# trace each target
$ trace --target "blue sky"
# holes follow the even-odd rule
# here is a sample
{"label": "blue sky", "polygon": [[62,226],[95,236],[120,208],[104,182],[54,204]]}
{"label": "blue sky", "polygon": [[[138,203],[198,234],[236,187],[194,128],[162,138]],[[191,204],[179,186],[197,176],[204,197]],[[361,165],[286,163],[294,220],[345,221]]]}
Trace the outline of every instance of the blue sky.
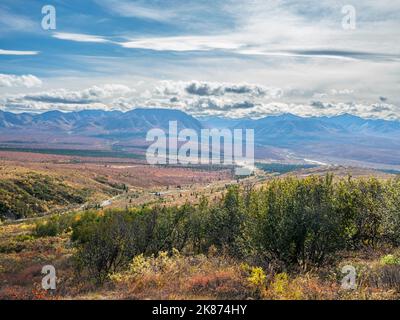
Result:
{"label": "blue sky", "polygon": [[[136,107],[160,107],[180,109],[196,116],[260,117],[276,113],[290,112],[304,116],[333,115],[347,112],[365,117],[400,119],[400,2],[385,0],[376,1],[306,0],[302,1],[282,0],[168,1],[89,0],[39,1],[3,0],[0,5],[0,109],[17,112],[40,112],[51,110],[73,111],[83,109],[108,109],[129,110]],[[41,26],[43,5],[53,5],[56,10],[56,30],[43,30]],[[341,25],[345,14],[341,11],[346,4],[354,7],[356,15],[355,29],[347,30]]]}

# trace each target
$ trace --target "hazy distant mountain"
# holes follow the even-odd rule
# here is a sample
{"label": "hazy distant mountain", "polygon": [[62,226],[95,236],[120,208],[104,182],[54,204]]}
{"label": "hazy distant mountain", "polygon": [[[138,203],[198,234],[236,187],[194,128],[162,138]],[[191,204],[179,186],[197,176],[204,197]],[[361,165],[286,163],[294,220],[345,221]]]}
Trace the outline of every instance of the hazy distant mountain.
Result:
{"label": "hazy distant mountain", "polygon": [[123,147],[137,145],[137,139],[143,139],[148,131],[153,128],[161,128],[168,131],[169,121],[177,121],[179,129],[188,128],[199,130],[203,128],[239,128],[255,130],[256,154],[263,158],[272,154],[279,159],[293,153],[300,158],[310,158],[332,162],[355,161],[393,165],[400,165],[400,122],[394,121],[365,119],[347,114],[331,117],[301,117],[291,114],[285,114],[267,117],[255,120],[249,119],[229,119],[218,117],[212,117],[197,119],[181,111],[166,109],[146,109],[142,108],[126,112],[114,111],[90,110],[66,113],[58,111],[52,111],[41,114],[16,114],[0,111],[0,143],[4,146],[22,145],[30,147],[29,140],[43,147],[50,146],[51,142],[58,148],[73,143],[90,146],[96,143],[96,148],[113,146],[117,147],[119,143]]}
{"label": "hazy distant mountain", "polygon": [[32,114],[26,113],[16,114],[9,112],[0,111],[0,128],[17,129],[31,129],[68,131],[79,134],[95,131],[110,132],[114,131],[145,132],[152,128],[159,128],[168,129],[169,121],[177,121],[180,127],[198,130],[204,127],[215,128],[251,128],[255,129],[257,140],[264,141],[266,137],[277,138],[281,140],[296,139],[302,140],[307,139],[318,140],[324,138],[332,139],[338,137],[356,134],[360,136],[381,136],[392,138],[400,136],[400,122],[396,121],[378,120],[365,119],[348,114],[332,117],[301,117],[290,114],[271,116],[255,120],[249,119],[230,119],[218,117],[203,118],[199,120],[181,111],[177,110],[155,108],[149,109],[140,108],[125,112],[117,111],[87,110],[67,113],[58,111],[51,111],[40,114]]}
{"label": "hazy distant mountain", "polygon": [[210,116],[212,117],[205,117],[199,118],[200,122],[202,123],[204,127],[209,128],[219,128],[217,129],[226,128],[233,128],[235,127],[240,123],[244,121],[244,119],[234,119],[219,117],[214,117]]}
{"label": "hazy distant mountain", "polygon": [[279,148],[285,153],[294,154],[296,158],[310,158],[324,162],[347,163],[354,161],[358,163],[371,164],[400,165],[400,121],[365,119],[347,114],[331,117],[301,117],[291,114],[274,115],[255,120],[247,119],[234,124],[233,128],[254,129],[255,133],[255,142],[259,149],[257,153],[262,154],[262,148]]}
{"label": "hazy distant mountain", "polygon": [[372,137],[386,138],[391,140],[400,138],[400,122],[396,121],[378,120],[365,119],[355,116],[347,114],[331,117],[309,117],[305,118],[289,114],[282,114],[284,115],[270,116],[256,120],[245,120],[235,125],[236,128],[251,128],[255,130],[256,141],[276,145],[287,145],[296,144],[300,141],[308,141],[312,142],[325,141],[336,141],[340,140],[349,141],[357,140]]}
{"label": "hazy distant mountain", "polygon": [[71,134],[86,135],[106,134],[127,133],[135,133],[141,135],[145,135],[147,131],[153,128],[161,128],[168,131],[169,121],[177,121],[179,129],[186,128],[192,128],[196,130],[201,130],[202,126],[198,120],[187,114],[178,110],[159,109],[155,108],[151,109],[135,109],[127,112],[95,110],[88,110],[66,113],[58,111],[52,111],[36,115],[24,113],[20,114],[16,114],[0,111],[0,129],[38,130],[42,131],[55,131],[58,133],[65,131]]}

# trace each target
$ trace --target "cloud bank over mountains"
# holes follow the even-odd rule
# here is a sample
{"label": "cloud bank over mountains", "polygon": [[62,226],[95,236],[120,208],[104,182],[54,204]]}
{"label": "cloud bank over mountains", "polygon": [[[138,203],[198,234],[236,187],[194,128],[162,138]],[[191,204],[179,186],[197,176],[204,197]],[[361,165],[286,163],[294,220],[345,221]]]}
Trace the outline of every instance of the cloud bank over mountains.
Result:
{"label": "cloud bank over mountains", "polygon": [[[347,89],[332,89],[326,92],[314,94],[294,90],[286,92],[282,88],[266,87],[261,85],[248,83],[241,83],[186,81],[171,81],[162,80],[154,83],[152,87],[144,90],[142,82],[132,86],[120,84],[110,84],[98,85],[78,90],[54,89],[23,94],[10,94],[0,98],[1,109],[17,112],[43,112],[51,110],[70,111],[90,109],[115,110],[126,111],[137,108],[149,108],[160,107],[181,110],[197,117],[217,116],[231,118],[256,118],[285,113],[291,113],[301,116],[329,116],[346,113],[366,118],[376,118],[400,120],[400,108],[390,102],[387,97],[377,97],[376,102],[371,104],[353,101],[354,91]],[[42,81],[34,76],[14,76],[0,75],[0,86],[24,86],[29,88],[42,85]],[[290,102],[295,96],[300,102],[296,103]],[[338,97],[348,100],[344,102],[337,101]]]}

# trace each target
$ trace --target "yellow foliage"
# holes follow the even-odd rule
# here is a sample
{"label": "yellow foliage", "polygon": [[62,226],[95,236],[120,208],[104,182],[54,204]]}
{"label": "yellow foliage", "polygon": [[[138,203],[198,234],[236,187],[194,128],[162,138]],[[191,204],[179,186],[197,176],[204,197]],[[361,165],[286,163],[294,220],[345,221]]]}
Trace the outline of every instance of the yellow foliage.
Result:
{"label": "yellow foliage", "polygon": [[275,275],[273,283],[271,284],[271,288],[275,294],[281,295],[284,294],[287,289],[289,284],[288,275],[285,273],[280,273]]}
{"label": "yellow foliage", "polygon": [[149,260],[145,258],[143,254],[141,254],[139,255],[134,257],[129,267],[130,272],[135,275],[142,274],[149,270],[151,266]]}
{"label": "yellow foliage", "polygon": [[289,277],[288,277],[287,273],[279,273],[275,275],[273,280],[267,292],[267,297],[269,298],[281,300],[297,300],[302,299],[303,293],[301,287],[298,282],[294,281],[290,281]]}
{"label": "yellow foliage", "polygon": [[258,267],[255,267],[251,268],[251,273],[249,277],[248,278],[250,285],[257,287],[263,287],[265,286],[266,276],[262,268]]}

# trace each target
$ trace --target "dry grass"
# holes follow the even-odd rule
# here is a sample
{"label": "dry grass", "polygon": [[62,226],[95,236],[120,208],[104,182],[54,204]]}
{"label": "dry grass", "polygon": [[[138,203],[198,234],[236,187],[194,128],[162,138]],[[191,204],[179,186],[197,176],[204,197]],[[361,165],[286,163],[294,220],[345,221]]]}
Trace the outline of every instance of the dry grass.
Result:
{"label": "dry grass", "polygon": [[[110,280],[100,287],[83,275],[78,275],[74,270],[72,259],[73,250],[69,242],[68,236],[40,238],[29,237],[33,225],[23,223],[16,225],[0,225],[0,299],[211,299],[263,299],[286,300],[381,299],[400,299],[400,265],[387,265],[382,262],[389,252],[398,258],[400,252],[385,248],[378,250],[368,250],[341,254],[337,263],[306,273],[277,273],[267,272],[258,267],[244,264],[213,250],[207,255],[184,256],[177,252],[171,255],[164,253],[151,257],[138,256],[132,262],[128,270],[110,275]],[[47,264],[55,265],[57,272],[57,288],[55,292],[42,290],[40,285],[42,277],[41,268]],[[353,265],[357,271],[357,290],[345,290],[341,288],[341,268],[345,265]]]}

